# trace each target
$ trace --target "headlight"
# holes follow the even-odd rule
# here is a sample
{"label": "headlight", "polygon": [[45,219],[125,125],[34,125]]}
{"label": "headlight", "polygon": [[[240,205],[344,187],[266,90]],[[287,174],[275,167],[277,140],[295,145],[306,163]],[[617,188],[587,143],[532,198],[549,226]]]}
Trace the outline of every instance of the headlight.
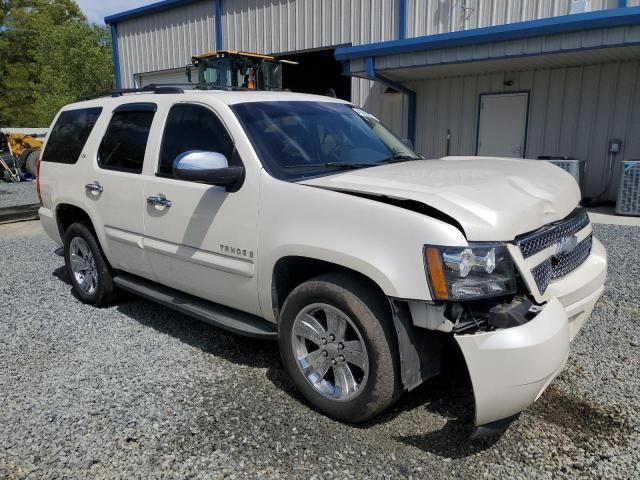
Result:
{"label": "headlight", "polygon": [[447,247],[425,246],[425,261],[431,290],[433,298],[437,300],[459,300],[484,298],[515,293],[516,289],[516,283],[513,263],[505,245],[501,243],[470,243],[468,247]]}

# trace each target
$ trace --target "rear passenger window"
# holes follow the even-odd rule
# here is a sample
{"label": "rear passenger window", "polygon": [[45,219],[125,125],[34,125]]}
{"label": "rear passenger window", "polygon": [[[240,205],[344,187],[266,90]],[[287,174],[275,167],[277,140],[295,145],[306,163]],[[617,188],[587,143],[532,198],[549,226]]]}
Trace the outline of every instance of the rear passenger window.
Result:
{"label": "rear passenger window", "polygon": [[101,107],[89,108],[65,111],[60,114],[50,134],[45,147],[42,159],[43,162],[49,162],[69,164],[75,164],[102,110]]}
{"label": "rear passenger window", "polygon": [[233,156],[234,148],[233,141],[219,118],[210,110],[202,106],[187,104],[179,104],[172,107],[168,116],[164,133],[160,155],[160,161],[158,171],[158,176],[173,176],[173,161],[181,154],[187,151],[193,150],[210,151],[224,154],[231,165],[238,159]]}
{"label": "rear passenger window", "polygon": [[132,173],[141,173],[150,129],[154,115],[154,111],[132,111],[128,110],[120,111],[116,110],[106,131],[99,150],[98,163],[101,168]]}

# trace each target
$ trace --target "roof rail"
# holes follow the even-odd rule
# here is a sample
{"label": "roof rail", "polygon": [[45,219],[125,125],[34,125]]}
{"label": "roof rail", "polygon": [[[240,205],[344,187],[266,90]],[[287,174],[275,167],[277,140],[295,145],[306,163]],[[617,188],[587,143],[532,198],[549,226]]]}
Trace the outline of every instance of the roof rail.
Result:
{"label": "roof rail", "polygon": [[183,89],[175,86],[150,84],[140,88],[129,88],[109,90],[96,93],[96,94],[85,96],[78,98],[78,101],[83,101],[106,97],[117,97],[131,93],[145,93],[168,94],[184,93]]}
{"label": "roof rail", "polygon": [[[257,91],[254,89],[250,89],[245,87],[227,86],[218,85],[207,83],[167,83],[165,84],[150,84],[140,88],[126,88],[102,91],[92,95],[79,97],[77,101],[83,101],[106,97],[118,97],[125,94],[136,93],[145,93],[168,94],[185,93],[183,87],[196,90],[211,90],[234,91]],[[273,88],[269,90],[280,91],[287,91],[287,89],[279,89]]]}

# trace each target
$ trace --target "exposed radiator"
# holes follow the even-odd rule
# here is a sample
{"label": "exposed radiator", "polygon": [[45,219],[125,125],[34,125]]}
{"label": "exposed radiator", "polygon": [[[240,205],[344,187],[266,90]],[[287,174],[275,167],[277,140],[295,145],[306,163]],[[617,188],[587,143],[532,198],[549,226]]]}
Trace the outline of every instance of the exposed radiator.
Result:
{"label": "exposed radiator", "polygon": [[627,161],[623,161],[622,165],[616,209],[616,214],[627,215],[640,216],[640,160],[631,160]]}

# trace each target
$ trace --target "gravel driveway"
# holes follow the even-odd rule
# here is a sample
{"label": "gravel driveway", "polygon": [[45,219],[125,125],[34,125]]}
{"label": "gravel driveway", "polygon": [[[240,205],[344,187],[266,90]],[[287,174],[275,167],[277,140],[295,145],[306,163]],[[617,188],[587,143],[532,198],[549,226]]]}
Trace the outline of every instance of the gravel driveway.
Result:
{"label": "gravel driveway", "polygon": [[365,425],[353,426],[337,423],[315,412],[296,394],[281,367],[275,344],[246,339],[206,325],[143,300],[133,300],[111,308],[97,309],[81,304],[71,293],[62,258],[53,254],[54,245],[42,232],[37,221],[0,226],[0,478],[58,478],[62,477],[181,478],[403,478],[484,477],[539,478],[564,477],[640,478],[640,304],[639,227],[594,226],[610,253],[611,269],[606,294],[591,320],[573,344],[567,368],[534,407],[525,412],[498,441],[469,442],[470,391],[459,378],[439,377],[402,398],[388,413]]}
{"label": "gravel driveway", "polygon": [[29,205],[39,203],[37,195],[35,182],[6,183],[0,181],[0,208],[5,207],[11,207],[23,205]]}

